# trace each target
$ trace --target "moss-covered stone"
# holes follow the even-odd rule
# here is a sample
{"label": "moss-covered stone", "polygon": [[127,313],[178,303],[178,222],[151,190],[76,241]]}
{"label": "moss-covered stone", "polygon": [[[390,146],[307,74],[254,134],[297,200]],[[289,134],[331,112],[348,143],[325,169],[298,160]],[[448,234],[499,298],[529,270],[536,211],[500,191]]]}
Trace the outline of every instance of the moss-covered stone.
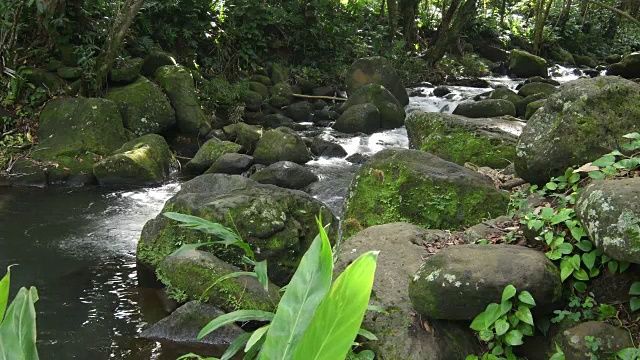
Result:
{"label": "moss-covered stone", "polygon": [[140,76],[136,82],[122,87],[110,87],[105,97],[113,101],[118,104],[125,128],[129,129],[138,136],[154,133],[158,134],[166,131],[176,124],[176,120],[175,113],[164,93],[154,84],[145,78]]}
{"label": "moss-covered stone", "polygon": [[356,172],[345,201],[344,210],[344,236],[350,236],[360,229],[375,225],[399,221],[403,221],[433,229],[455,229],[480,222],[483,218],[490,218],[505,214],[509,198],[504,192],[496,190],[492,183],[480,174],[422,151],[393,148],[380,151]]}
{"label": "moss-covered stone", "polygon": [[240,122],[233,124],[224,127],[223,129],[229,140],[233,141],[241,145],[245,152],[249,154],[253,153],[257,144],[258,140],[262,137],[263,131],[262,127],[254,125],[249,125],[245,123]]}
{"label": "moss-covered stone", "polygon": [[280,128],[265,132],[256,145],[256,149],[253,155],[256,163],[268,165],[281,161],[291,161],[299,164],[303,164],[311,160],[307,147],[303,139],[294,132],[286,128]]}
{"label": "moss-covered stone", "polygon": [[271,105],[277,108],[281,108],[290,104],[293,98],[293,92],[291,87],[288,83],[284,82],[280,82],[275,84],[271,89],[271,97],[270,101]]}
{"label": "moss-covered stone", "polygon": [[161,264],[157,270],[158,278],[167,286],[169,294],[184,294],[188,300],[197,300],[201,299],[208,303],[214,304],[225,312],[230,312],[238,310],[251,310],[274,311],[280,299],[278,286],[271,284],[267,293],[256,278],[246,276],[232,278],[217,282],[222,277],[242,270],[234,266],[226,263],[210,253],[196,250],[190,250],[179,254],[168,256]]}
{"label": "moss-covered stone", "polygon": [[507,100],[515,104],[519,101],[523,99],[523,98],[510,89],[505,87],[500,87],[496,89],[490,94],[490,99],[498,99]]}
{"label": "moss-covered stone", "polygon": [[509,53],[508,66],[509,72],[513,75],[526,78],[534,76],[548,77],[548,64],[546,60],[542,58],[521,50],[514,49]]}
{"label": "moss-covered stone", "polygon": [[459,104],[454,110],[452,114],[460,115],[471,118],[496,117],[508,115],[511,116],[516,116],[516,109],[514,103],[508,100],[498,99],[487,99],[485,100],[464,102]]}
{"label": "moss-covered stone", "polygon": [[271,79],[267,76],[263,75],[261,75],[255,74],[257,75],[253,75],[248,79],[252,82],[257,82],[262,84],[268,87],[272,85]]}
{"label": "moss-covered stone", "polygon": [[300,101],[292,104],[287,107],[285,111],[286,116],[297,122],[308,122],[312,120],[312,113],[313,109],[310,103],[306,101]]}
{"label": "moss-covered stone", "polygon": [[270,69],[271,79],[270,79],[273,84],[284,83],[288,83],[289,79],[290,70],[286,67],[280,64],[274,63],[275,64],[271,64]]}
{"label": "moss-covered stone", "polygon": [[269,95],[269,91],[268,87],[264,84],[260,82],[254,81],[248,83],[249,90],[259,93],[263,98],[267,98]]}
{"label": "moss-covered stone", "polygon": [[155,75],[159,67],[166,66],[173,66],[177,65],[175,58],[171,54],[161,51],[157,50],[153,50],[145,57],[143,65],[142,70],[143,75],[147,77],[151,77]]}
{"label": "moss-covered stone", "polygon": [[139,76],[143,66],[144,60],[140,58],[135,58],[122,62],[119,66],[112,69],[109,74],[109,79],[113,82],[123,84],[127,84],[135,81]]}
{"label": "moss-covered stone", "polygon": [[533,102],[546,99],[549,96],[543,93],[537,93],[539,94],[530,95],[516,103],[516,112],[517,116],[522,117],[526,116],[526,110],[528,105]]}
{"label": "moss-covered stone", "polygon": [[[553,342],[563,350],[566,360],[580,360],[601,359],[610,358],[610,355],[626,348],[632,348],[634,344],[627,330],[603,322],[593,321],[589,321],[570,328],[561,332],[553,338]],[[599,346],[596,350],[588,341],[589,337],[593,337],[592,342],[598,342]]]}
{"label": "moss-covered stone", "polygon": [[611,65],[607,71],[607,75],[618,75],[629,79],[640,78],[640,52],[635,52],[625,56],[619,63],[615,63]]}
{"label": "moss-covered stone", "polygon": [[558,90],[554,85],[542,82],[531,82],[526,84],[521,87],[518,93],[521,97],[525,98],[531,95],[542,93],[548,96],[558,91]]}
{"label": "moss-covered stone", "polygon": [[532,102],[528,104],[526,110],[525,115],[525,119],[527,120],[531,118],[535,113],[536,111],[542,107],[543,107],[546,102],[546,99],[541,99]]}
{"label": "moss-covered stone", "polygon": [[558,46],[549,51],[549,58],[561,64],[568,65],[576,65],[576,62],[572,54],[566,50]]}
{"label": "moss-covered stone", "polygon": [[221,156],[228,153],[235,153],[241,150],[241,145],[227,141],[221,141],[215,138],[206,141],[200,148],[194,157],[186,164],[185,169],[189,173],[198,175],[203,173]]}
{"label": "moss-covered stone", "polygon": [[128,142],[115,152],[115,154],[104,159],[94,165],[93,172],[101,185],[152,185],[160,183],[165,180],[168,175],[175,160],[168,145],[162,136],[154,134],[149,134]]}
{"label": "moss-covered stone", "polygon": [[338,119],[332,127],[336,130],[345,133],[364,133],[371,134],[381,129],[380,122],[380,113],[378,109],[375,105],[368,103],[360,104],[349,107]]}
{"label": "moss-covered stone", "polygon": [[536,112],[527,123],[517,144],[515,166],[519,176],[533,183],[546,183],[551,176],[557,176],[565,172],[567,167],[583,164],[594,160],[607,153],[619,148],[625,134],[636,131],[640,114],[640,84],[617,77],[604,76],[591,79],[580,79],[561,85],[559,92],[550,96],[542,109]]}
{"label": "moss-covered stone", "polygon": [[573,56],[575,60],[576,65],[581,66],[585,66],[590,68],[594,68],[598,65],[594,58],[590,56],[584,55],[578,55],[574,54]]}
{"label": "moss-covered stone", "polygon": [[46,70],[34,68],[29,68],[23,72],[25,77],[29,82],[38,87],[42,87],[52,92],[61,89],[65,86],[65,82],[58,77],[56,73],[46,71]]}
{"label": "moss-covered stone", "polygon": [[381,85],[375,84],[369,84],[358,88],[355,92],[351,94],[347,100],[339,110],[343,112],[355,105],[370,103],[376,106],[380,114],[380,126],[384,129],[391,129],[403,126],[406,114],[403,106],[386,88]]}
{"label": "moss-covered stone", "polygon": [[410,148],[429,152],[449,161],[462,165],[468,162],[478,166],[486,166],[501,169],[509,165],[515,157],[515,146],[517,142],[517,135],[524,125],[520,122],[497,119],[471,119],[458,116],[440,113],[414,113],[406,120],[406,126],[409,139]]}
{"label": "moss-covered stone", "polygon": [[60,78],[68,80],[74,80],[79,78],[82,76],[83,70],[81,67],[62,67],[57,69],[57,74]]}
{"label": "moss-covered stone", "polygon": [[206,135],[211,129],[210,123],[206,118],[200,104],[196,91],[192,74],[187,68],[180,66],[162,66],[155,72],[156,79],[160,85],[167,94],[175,111],[177,123],[179,130],[185,133]]}
{"label": "moss-covered stone", "polygon": [[405,88],[400,78],[390,61],[383,57],[369,57],[356,60],[352,65],[346,79],[347,91],[351,97],[359,88],[371,84],[381,85],[389,91],[398,101],[403,106],[408,105],[409,99]]}
{"label": "moss-covered stone", "polygon": [[78,65],[82,57],[79,52],[76,51],[76,47],[70,43],[65,43],[57,47],[59,53],[62,61],[65,66],[74,67]]}
{"label": "moss-covered stone", "polygon": [[[277,285],[282,286],[288,283],[302,256],[318,233],[315,217],[321,214],[324,224],[331,223],[330,233],[331,239],[335,239],[337,232],[337,220],[323,204],[303,192],[279,188],[272,185],[263,185],[244,177],[219,174],[205,174],[183,184],[180,191],[165,204],[162,212],[172,211],[194,215],[235,228],[239,231],[240,236],[252,247],[258,260],[268,259],[270,279]],[[144,226],[137,250],[137,257],[141,264],[154,269],[170,254],[182,244],[211,241],[212,237],[201,232],[176,226],[175,222],[161,215],[150,221]],[[242,265],[242,252],[237,248],[218,245],[206,249],[225,262],[238,266]]]}

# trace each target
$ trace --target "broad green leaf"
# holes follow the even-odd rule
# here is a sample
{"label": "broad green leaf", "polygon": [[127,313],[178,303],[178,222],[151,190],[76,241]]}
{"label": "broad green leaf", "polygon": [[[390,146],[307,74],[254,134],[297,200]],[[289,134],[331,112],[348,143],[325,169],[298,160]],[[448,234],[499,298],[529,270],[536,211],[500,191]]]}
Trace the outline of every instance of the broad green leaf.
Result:
{"label": "broad green leaf", "polygon": [[630,307],[632,312],[634,312],[640,310],[640,297],[632,297],[630,301]]}
{"label": "broad green leaf", "polygon": [[574,270],[568,263],[563,266],[561,264],[561,279],[563,283],[574,271]]}
{"label": "broad green leaf", "polygon": [[38,300],[37,290],[33,287],[28,290],[24,287],[19,290],[17,295],[8,307],[4,320],[0,326],[0,360],[35,360],[39,359],[36,344],[36,314],[34,305]]}
{"label": "broad green leaf", "polygon": [[545,189],[546,187],[547,189],[552,191],[557,189],[558,187],[559,186],[555,183],[553,182],[549,182],[545,185]]}
{"label": "broad green leaf", "polygon": [[497,346],[493,348],[491,352],[492,354],[497,356],[498,355],[502,355],[504,352],[504,348],[502,346],[498,345]]}
{"label": "broad green leaf", "polygon": [[214,282],[209,285],[201,295],[198,300],[202,302],[203,301],[205,300],[209,292],[212,289],[217,285],[223,281],[233,278],[238,278],[236,277],[244,276],[257,277],[257,274],[253,272],[234,272],[232,273],[226,274],[217,278]]}
{"label": "broad green leaf", "polygon": [[582,256],[582,260],[585,265],[588,269],[592,269],[594,267],[597,257],[596,253],[592,251],[593,252],[585,253]]}
{"label": "broad green leaf", "polygon": [[629,293],[631,295],[640,295],[640,281],[638,282],[634,282],[631,287]]}
{"label": "broad green leaf", "polygon": [[615,354],[623,360],[636,360],[640,359],[640,348],[626,348],[616,352],[618,353]]}
{"label": "broad green leaf", "polygon": [[253,346],[254,346],[263,338],[265,334],[268,330],[270,325],[268,324],[264,326],[260,328],[259,328],[252,333],[250,338],[248,340],[245,347],[245,353],[249,352]]}
{"label": "broad green leaf", "polygon": [[2,323],[8,302],[10,282],[10,267],[7,267],[7,272],[5,276],[0,281],[0,324]]}
{"label": "broad green leaf", "polygon": [[579,292],[583,293],[586,292],[587,288],[587,286],[584,282],[578,281],[573,284],[573,285],[575,289]]}
{"label": "broad green leaf", "polygon": [[589,280],[589,276],[584,269],[580,269],[578,270],[573,272],[573,276],[578,280],[584,281],[588,281]]}
{"label": "broad green leaf", "polygon": [[590,278],[594,278],[600,275],[600,269],[596,267],[595,267],[589,270],[589,276]]}
{"label": "broad green leaf", "polygon": [[593,166],[604,167],[610,166],[614,164],[616,160],[615,156],[611,155],[605,155],[592,163]]}
{"label": "broad green leaf", "polygon": [[267,260],[262,260],[264,261],[257,262],[254,267],[254,271],[257,276],[257,278],[260,283],[263,287],[266,292],[268,292],[268,288],[269,280],[267,270]]}
{"label": "broad green leaf", "polygon": [[618,311],[616,307],[606,304],[600,304],[598,307],[598,314],[599,312],[598,320],[601,321],[607,319],[612,318],[616,316]]}
{"label": "broad green leaf", "polygon": [[485,330],[481,330],[478,334],[479,339],[483,341],[487,342],[491,341],[494,337],[494,335],[493,331],[488,329],[483,329]]}
{"label": "broad green leaf", "polygon": [[522,345],[523,343],[523,334],[518,330],[510,330],[505,336],[505,343],[509,345],[514,346]]}
{"label": "broad green leaf", "polygon": [[623,135],[623,138],[631,139],[636,140],[640,139],[640,133],[636,132],[632,132],[634,133],[631,133]]}
{"label": "broad green leaf", "polygon": [[549,207],[543,207],[541,211],[539,216],[544,220],[549,221],[555,215],[555,211],[553,208]]}
{"label": "broad green leaf", "polygon": [[248,350],[243,358],[243,360],[255,360],[263,346],[265,339],[265,337],[263,337]]}
{"label": "broad green leaf", "polygon": [[474,355],[469,355],[464,359],[467,360],[479,360],[478,356]]}
{"label": "broad green leaf", "polygon": [[188,360],[192,359],[205,360],[222,360],[221,358],[209,357],[204,358],[194,353],[187,353],[189,354],[185,354],[177,358],[176,360]]}
{"label": "broad green leaf", "polygon": [[197,339],[199,340],[210,333],[223,326],[234,322],[251,321],[271,321],[274,317],[274,313],[258,310],[240,310],[222,315],[211,321],[199,332]]}
{"label": "broad green leaf", "polygon": [[600,180],[605,179],[606,176],[601,172],[599,171],[592,171],[588,173],[588,176],[596,180]]}
{"label": "broad green leaf", "polygon": [[565,360],[565,355],[559,346],[556,343],[556,353],[553,354],[549,360]]}
{"label": "broad green leaf", "polygon": [[619,261],[619,272],[622,273],[626,271],[629,267],[630,266],[630,262],[624,261]]}
{"label": "broad green leaf", "polygon": [[229,346],[223,354],[219,360],[229,360],[233,358],[242,348],[252,335],[252,333],[247,332],[238,336]]}
{"label": "broad green leaf", "polygon": [[500,311],[499,316],[501,317],[509,312],[512,308],[512,306],[513,306],[511,301],[505,301],[500,304]]}
{"label": "broad green leaf", "polygon": [[615,273],[618,269],[618,262],[614,260],[610,260],[607,264],[608,268],[611,273]]}
{"label": "broad green leaf", "polygon": [[500,305],[494,303],[490,303],[487,307],[485,311],[486,316],[485,319],[485,323],[486,327],[484,328],[488,328],[498,320],[502,315],[502,310]]}
{"label": "broad green leaf", "polygon": [[534,332],[534,326],[523,322],[519,324],[518,323],[517,330],[518,330],[526,336],[533,336]]}
{"label": "broad green leaf", "polygon": [[373,341],[379,340],[376,335],[367,330],[360,328],[358,332],[358,335],[363,337],[368,340]]}
{"label": "broad green leaf", "polygon": [[534,306],[536,305],[535,301],[531,294],[527,291],[523,291],[519,294],[518,299],[523,303]]}
{"label": "broad green leaf", "polygon": [[356,359],[361,360],[374,360],[375,358],[375,354],[373,351],[369,350],[364,350],[356,354]]}
{"label": "broad green leaf", "polygon": [[[589,252],[592,250],[593,246],[593,244],[588,240],[581,240],[583,241],[579,241],[576,245],[578,248],[584,252]],[[576,238],[574,235],[574,239],[579,240],[579,238]],[[581,230],[583,229],[581,228],[580,228]],[[572,234],[573,236],[573,231]]]}
{"label": "broad green leaf", "polygon": [[525,306],[519,306],[515,314],[518,319],[525,323],[530,325],[534,325],[533,318],[531,312],[529,308]]}
{"label": "broad green leaf", "polygon": [[500,319],[495,322],[495,330],[497,335],[500,336],[506,333],[509,329],[509,324],[506,320],[502,319]]}
{"label": "broad green leaf", "polygon": [[581,260],[580,261],[580,256],[577,254],[576,254],[569,258],[568,257],[568,261],[572,268],[577,271],[580,270]]}
{"label": "broad green leaf", "polygon": [[504,288],[501,301],[504,302],[514,297],[516,293],[516,289],[513,285],[509,284]]}
{"label": "broad green leaf", "polygon": [[328,293],[330,288],[333,270],[333,262],[331,245],[322,224],[318,221],[319,233],[303,257],[294,275],[281,299],[269,331],[266,337],[259,359],[291,359],[293,352],[293,346],[299,342],[316,313],[319,305]]}
{"label": "broad green leaf", "polygon": [[571,244],[567,243],[561,243],[557,245],[557,251],[562,254],[565,255],[571,254],[573,251],[573,247]]}
{"label": "broad green leaf", "polygon": [[312,320],[301,339],[296,345],[293,358],[297,359],[320,360],[336,360],[345,358],[360,328],[369,300],[373,284],[378,252],[367,252],[359,257],[340,275],[332,286],[330,291],[318,307]]}
{"label": "broad green leaf", "polygon": [[473,320],[470,326],[470,328],[476,331],[479,331],[484,330],[487,328],[486,321],[486,316],[485,312],[481,312],[483,313],[478,314]]}
{"label": "broad green leaf", "polygon": [[213,245],[219,243],[217,242],[199,242],[201,243],[184,244],[177,249],[173,252],[170,254],[174,256],[188,251],[195,250],[201,247]]}

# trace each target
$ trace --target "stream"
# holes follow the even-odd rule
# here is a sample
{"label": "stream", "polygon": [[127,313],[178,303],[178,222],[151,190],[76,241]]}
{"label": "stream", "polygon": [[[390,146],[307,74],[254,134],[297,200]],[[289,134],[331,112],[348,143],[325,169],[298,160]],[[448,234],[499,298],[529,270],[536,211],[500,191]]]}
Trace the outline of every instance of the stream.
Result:
{"label": "stream", "polygon": [[[12,263],[12,296],[20,286],[36,285],[41,299],[36,304],[40,358],[44,360],[89,359],[173,359],[182,354],[163,348],[160,344],[139,339],[137,335],[149,325],[166,316],[155,290],[139,287],[136,270],[135,251],[140,232],[145,222],[159,214],[165,201],[179,190],[179,182],[172,182],[160,187],[122,190],[95,187],[73,188],[0,188],[0,275]],[[335,213],[339,215],[344,196],[358,166],[343,159],[319,158],[307,164],[321,179],[310,187],[310,194],[322,201]],[[371,155],[387,147],[408,147],[407,131],[402,128],[366,136],[347,136],[326,128],[313,130],[336,138],[349,154]],[[433,97],[431,88],[422,88],[426,97],[412,97],[406,111],[452,112],[456,104],[491,90],[451,86],[452,93],[443,98]],[[494,85],[500,84],[514,89],[519,81],[505,78],[485,78]],[[561,68],[556,79],[562,82],[577,78],[571,69]]]}

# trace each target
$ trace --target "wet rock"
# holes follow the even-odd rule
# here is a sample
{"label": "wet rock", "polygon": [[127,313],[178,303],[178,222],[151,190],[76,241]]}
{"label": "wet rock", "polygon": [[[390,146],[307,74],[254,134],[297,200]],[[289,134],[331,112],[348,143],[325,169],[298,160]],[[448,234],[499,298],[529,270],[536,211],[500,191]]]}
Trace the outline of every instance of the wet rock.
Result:
{"label": "wet rock", "polygon": [[460,115],[471,118],[492,117],[497,117],[506,115],[513,116],[517,115],[515,106],[511,101],[499,99],[488,99],[475,102],[465,102],[461,103],[454,109],[453,114]]}
{"label": "wet rock", "polygon": [[517,134],[525,124],[496,118],[484,119],[472,119],[450,114],[413,112],[407,120],[406,125],[410,148],[429,152],[446,160],[462,165],[469,162],[479,166],[486,166],[498,169],[504,168],[515,159],[515,148],[517,141]]}
{"label": "wet rock", "polygon": [[268,86],[261,82],[253,81],[248,83],[249,89],[250,90],[259,94],[264,98],[268,98],[269,94],[269,91]]}
{"label": "wet rock", "polygon": [[245,152],[251,155],[255,149],[258,140],[262,137],[263,131],[262,127],[253,125],[249,125],[241,122],[233,124],[223,127],[224,132],[229,140],[241,145]]}
{"label": "wet rock", "polygon": [[[553,339],[564,352],[566,360],[591,360],[595,356],[598,358],[604,358],[622,349],[634,347],[627,331],[604,322],[590,321],[578,325],[569,329],[563,331]],[[588,345],[585,337],[594,337],[593,342],[599,342],[598,350],[594,351],[592,347]]]}
{"label": "wet rock", "polygon": [[589,238],[594,244],[599,249],[605,254],[619,261],[626,261],[640,264],[640,178],[630,178],[617,180],[605,180],[592,183],[580,192],[576,205],[577,214],[586,231]]}
{"label": "wet rock", "polygon": [[263,100],[263,96],[259,93],[254,91],[246,90],[241,93],[240,100],[244,103],[247,110],[250,111],[260,111],[262,104]]}
{"label": "wet rock", "polygon": [[361,154],[362,153],[354,153],[346,158],[345,160],[351,163],[358,164],[362,164],[366,163],[369,159],[369,156]]}
{"label": "wet rock", "polygon": [[564,49],[558,46],[555,46],[549,53],[549,55],[550,59],[555,61],[561,64],[570,65],[576,65],[576,62],[573,55],[571,53]]}
{"label": "wet rock", "polygon": [[68,80],[73,80],[77,79],[81,77],[83,73],[83,69],[80,67],[62,67],[58,69],[57,70],[57,74],[60,78]]}
{"label": "wet rock", "polygon": [[291,104],[287,107],[285,111],[285,115],[291,119],[296,122],[306,122],[311,121],[312,117],[312,107],[310,103],[306,101],[302,101]]}
{"label": "wet rock", "polygon": [[[261,249],[255,254],[258,261],[268,259],[270,280],[280,286],[287,284],[302,256],[317,234],[316,218],[320,213],[325,224],[332,223],[328,233],[333,240],[337,233],[337,220],[321,203],[303,192],[281,188],[271,185],[264,185],[238,175],[206,174],[184,183],[179,192],[166,202],[162,212],[172,211],[197,215],[211,221],[236,228],[243,239],[254,249]],[[178,247],[176,238],[184,244],[209,241],[210,235],[176,226],[176,223],[160,214],[157,218],[149,221],[143,229],[137,250],[137,259],[141,265],[154,269],[171,253]],[[237,266],[242,266],[242,252],[237,249],[216,245],[206,249],[224,261]]]}
{"label": "wet rock", "polygon": [[140,58],[134,58],[123,62],[117,65],[117,67],[112,68],[109,73],[109,77],[110,81],[121,84],[128,84],[134,82],[139,76],[143,66],[144,60]]}
{"label": "wet rock", "polygon": [[416,311],[422,315],[438,319],[459,320],[471,320],[484,310],[489,303],[500,303],[503,288],[511,284],[519,291],[529,291],[536,301],[535,313],[550,314],[562,294],[562,284],[558,268],[541,252],[536,250],[514,245],[458,245],[441,250],[427,259],[413,278],[409,287],[409,295]]}
{"label": "wet rock", "polygon": [[345,133],[364,133],[371,134],[379,130],[380,130],[380,113],[375,105],[368,103],[364,104],[360,104],[349,107],[338,119],[332,127],[336,130]]}
{"label": "wet rock", "polygon": [[271,83],[276,84],[281,83],[285,83],[289,81],[289,74],[290,72],[288,68],[280,64],[275,63],[270,66]]}
{"label": "wet rock", "polygon": [[612,64],[607,71],[607,75],[618,75],[630,79],[636,78],[640,78],[640,52],[635,52],[625,56],[620,62]]}
{"label": "wet rock", "polygon": [[573,56],[575,60],[577,66],[585,66],[591,68],[595,68],[597,65],[597,63],[592,57],[584,55],[576,55],[574,54]]}
{"label": "wet rock", "polygon": [[325,101],[321,99],[317,99],[313,101],[312,105],[314,110],[321,110],[326,108],[327,106],[328,108],[328,103]]}
{"label": "wet rock", "polygon": [[319,86],[321,87],[317,87],[312,90],[312,95],[315,96],[334,96],[335,94],[335,89],[331,86]]}
{"label": "wet rock", "polygon": [[380,251],[377,263],[376,276],[374,280],[372,304],[382,307],[387,313],[367,312],[362,326],[377,335],[379,340],[368,343],[378,358],[385,359],[429,360],[444,359],[463,359],[466,355],[478,352],[476,341],[466,324],[446,321],[426,320],[433,331],[428,332],[424,328],[420,318],[416,316],[409,297],[409,283],[421,265],[424,252],[423,244],[430,242],[433,235],[445,232],[437,230],[427,230],[408,223],[392,223],[370,227],[360,232],[343,242],[338,251],[338,258],[334,270],[337,275],[359,256],[368,251]]}
{"label": "wet rock", "polygon": [[281,161],[270,165],[252,175],[251,179],[264,184],[270,184],[285,188],[299,190],[318,180],[318,176],[313,173],[312,171],[301,165],[288,161]]}
{"label": "wet rock", "polygon": [[404,125],[405,115],[404,107],[401,104],[387,89],[380,85],[372,84],[360,87],[357,91],[353,93],[340,109],[340,111],[345,112],[352,106],[369,103],[375,105],[380,114],[380,126],[384,129],[391,129],[400,127]]}
{"label": "wet rock", "polygon": [[241,145],[227,141],[221,141],[215,138],[213,138],[206,141],[200,148],[194,157],[186,164],[185,169],[188,173],[196,175],[202,174],[214,164],[222,155],[230,153],[236,153],[241,150]]}
{"label": "wet rock", "polygon": [[535,76],[527,79],[525,81],[523,85],[531,83],[537,83],[535,82],[549,84],[555,86],[561,86],[560,82],[557,81],[553,79],[545,78],[544,78],[540,76]]}
{"label": "wet rock", "polygon": [[509,73],[515,76],[527,78],[529,77],[536,76],[548,77],[548,62],[542,58],[521,50],[514,49],[509,53],[508,65]]}
{"label": "wet rock", "polygon": [[316,156],[332,158],[333,157],[343,158],[347,156],[347,152],[342,146],[324,138],[321,134],[318,136],[314,137],[310,147],[311,152]]}
{"label": "wet rock", "polygon": [[546,99],[541,99],[532,102],[527,105],[527,108],[524,116],[526,120],[530,119],[535,113],[538,110],[543,107],[546,102]]}
{"label": "wet rock", "polygon": [[281,108],[290,104],[291,104],[293,97],[293,92],[291,86],[285,82],[281,82],[275,84],[271,89],[271,95],[270,104],[277,108]]}
{"label": "wet rock", "polygon": [[563,84],[557,93],[550,96],[542,109],[538,111],[530,118],[521,135],[516,150],[516,170],[520,177],[532,183],[546,183],[551,176],[557,176],[565,172],[567,167],[587,163],[619,147],[623,135],[637,130],[637,120],[640,116],[640,84],[617,77],[600,77],[592,79],[580,79]]}
{"label": "wet rock", "polygon": [[181,344],[193,344],[193,343],[210,345],[227,346],[231,344],[236,338],[244,333],[240,327],[234,324],[230,324],[222,327],[206,336],[200,340],[196,340],[199,332],[211,320],[225,314],[221,310],[212,305],[195,301],[190,301],[180,307],[170,315],[154,324],[139,334],[141,338],[162,342],[171,342]]}
{"label": "wet rock", "polygon": [[371,84],[381,85],[389,91],[399,102],[403,106],[408,105],[409,99],[403,83],[390,61],[383,57],[369,57],[359,59],[354,62],[346,78],[347,91],[351,96],[359,89],[364,86]]}
{"label": "wet rock", "polygon": [[504,50],[493,45],[483,45],[477,47],[478,53],[483,57],[493,62],[502,62],[507,61],[509,54],[508,52]]}
{"label": "wet rock", "polygon": [[162,136],[155,134],[149,134],[133,140],[126,143],[112,155],[96,163],[93,168],[93,172],[98,181],[101,185],[156,185],[167,179],[175,160],[168,145]]}
{"label": "wet rock", "polygon": [[396,148],[388,148],[373,155],[356,173],[345,201],[344,217],[345,221],[344,235],[348,236],[354,234],[356,230],[393,221],[407,221],[430,229],[457,229],[462,226],[476,224],[487,216],[495,217],[505,213],[509,197],[503,192],[496,190],[492,182],[478,173],[442,159],[434,155],[421,151]]}
{"label": "wet rock", "polygon": [[532,82],[524,85],[520,88],[518,93],[521,97],[525,98],[531,95],[542,93],[548,96],[558,91],[556,87],[550,84],[539,82]]}
{"label": "wet rock", "polygon": [[169,101],[164,94],[155,84],[143,77],[138,77],[138,80],[132,84],[121,87],[110,87],[106,95],[106,98],[113,101],[118,105],[123,122],[125,127],[140,136],[152,133],[160,134],[166,131],[176,124],[176,118],[175,113]]}
{"label": "wet rock", "polygon": [[47,184],[47,176],[45,171],[35,162],[31,160],[22,158],[16,161],[11,168],[8,178],[8,183],[17,186],[24,186],[45,187]]}
{"label": "wet rock", "polygon": [[292,128],[297,124],[293,120],[281,114],[277,113],[278,114],[271,114],[264,117],[262,124],[268,128],[274,128],[285,127]]}
{"label": "wet rock", "polygon": [[619,54],[613,54],[611,55],[607,55],[609,56],[605,57],[605,62],[608,64],[612,64],[621,62],[623,60],[623,56]]}
{"label": "wet rock", "polygon": [[513,91],[505,87],[498,87],[492,92],[491,92],[489,97],[492,99],[499,99],[506,100],[511,102],[515,105],[516,104],[523,99],[522,97],[517,94]]}
{"label": "wet rock", "polygon": [[265,132],[257,144],[256,149],[253,155],[256,162],[262,164],[269,165],[281,161],[291,161],[299,164],[303,164],[312,159],[302,138],[293,131],[287,128],[278,128]]}
{"label": "wet rock", "polygon": [[145,58],[143,63],[142,70],[143,75],[147,77],[151,77],[155,75],[158,69],[163,66],[176,66],[177,64],[174,58],[171,54],[161,51],[154,50],[149,53]]}
{"label": "wet rock", "polygon": [[545,100],[548,96],[543,93],[537,93],[539,94],[530,95],[516,103],[516,112],[517,116],[524,117],[526,114],[526,110],[528,105],[533,102],[540,100]]}
{"label": "wet rock", "polygon": [[187,68],[180,66],[162,66],[156,71],[155,76],[159,84],[167,94],[175,111],[178,129],[184,133],[205,135],[212,129],[201,108],[199,100],[197,96],[192,74]]}
{"label": "wet rock", "polygon": [[440,87],[436,87],[433,91],[433,95],[437,97],[443,97],[451,92],[447,87],[439,86]]}
{"label": "wet rock", "polygon": [[253,157],[245,154],[231,153],[226,153],[219,157],[213,164],[205,173],[220,173],[232,175],[239,175],[245,172],[253,165],[254,161]]}
{"label": "wet rock", "polygon": [[248,79],[252,82],[255,82],[260,83],[267,87],[272,85],[271,79],[267,76],[263,75],[261,75],[255,74],[257,75],[253,75]]}
{"label": "wet rock", "polygon": [[491,84],[486,80],[474,77],[468,78],[457,78],[447,78],[446,84],[453,86],[461,86],[479,88],[490,88]]}

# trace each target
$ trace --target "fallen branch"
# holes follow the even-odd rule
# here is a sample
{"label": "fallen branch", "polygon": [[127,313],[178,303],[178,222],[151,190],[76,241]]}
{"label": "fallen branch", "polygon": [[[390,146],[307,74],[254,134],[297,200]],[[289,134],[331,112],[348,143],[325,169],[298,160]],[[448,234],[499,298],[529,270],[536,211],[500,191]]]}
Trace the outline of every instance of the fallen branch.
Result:
{"label": "fallen branch", "polygon": [[328,96],[316,96],[297,94],[293,94],[294,97],[304,98],[311,99],[323,99],[328,100],[343,101],[347,101],[347,99],[345,98],[334,97]]}

